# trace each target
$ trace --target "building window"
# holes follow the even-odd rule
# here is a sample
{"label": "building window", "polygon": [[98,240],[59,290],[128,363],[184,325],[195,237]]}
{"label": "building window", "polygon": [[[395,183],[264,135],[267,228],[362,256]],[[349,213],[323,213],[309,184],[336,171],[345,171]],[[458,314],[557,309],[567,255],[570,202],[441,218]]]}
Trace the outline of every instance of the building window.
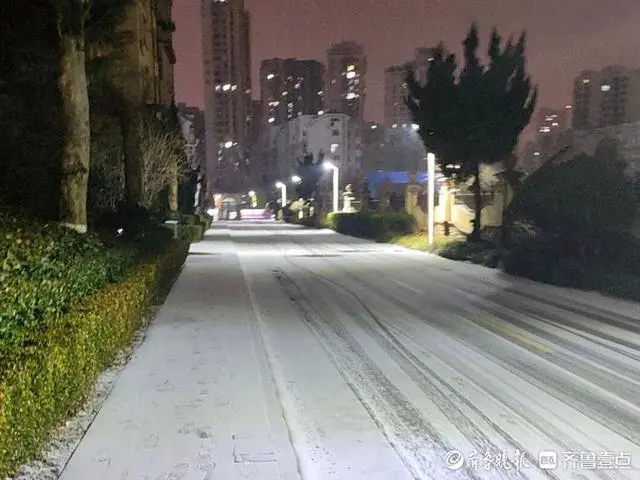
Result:
{"label": "building window", "polygon": [[333,137],[340,136],[340,131],[337,129],[333,129],[332,131],[332,135],[335,136]]}
{"label": "building window", "polygon": [[335,153],[339,148],[339,144],[337,143],[332,143],[330,147],[330,149],[331,153]]}

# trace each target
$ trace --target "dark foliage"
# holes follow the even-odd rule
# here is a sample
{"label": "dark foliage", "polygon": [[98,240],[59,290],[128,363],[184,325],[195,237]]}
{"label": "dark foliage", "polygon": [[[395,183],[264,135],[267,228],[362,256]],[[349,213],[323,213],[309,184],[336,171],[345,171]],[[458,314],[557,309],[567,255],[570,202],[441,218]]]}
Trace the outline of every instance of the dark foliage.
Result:
{"label": "dark foliage", "polygon": [[298,160],[297,171],[297,175],[301,178],[301,182],[296,185],[296,192],[299,198],[307,200],[315,197],[323,174],[323,168],[322,164],[324,160],[323,156],[321,155],[314,159],[313,154],[307,154],[300,160]]}
{"label": "dark foliage", "polygon": [[403,212],[397,212],[388,211],[384,212],[335,213],[328,215],[329,227],[339,233],[356,237],[372,239],[381,242],[388,241],[396,236],[413,233],[414,229],[414,221],[413,217]]}

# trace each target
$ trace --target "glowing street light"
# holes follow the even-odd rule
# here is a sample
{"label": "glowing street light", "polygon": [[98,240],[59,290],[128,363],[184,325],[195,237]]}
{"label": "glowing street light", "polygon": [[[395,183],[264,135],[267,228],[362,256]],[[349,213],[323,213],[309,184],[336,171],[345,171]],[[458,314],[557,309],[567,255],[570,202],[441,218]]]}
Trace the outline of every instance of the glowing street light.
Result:
{"label": "glowing street light", "polygon": [[323,162],[323,167],[327,170],[333,170],[333,212],[336,213],[339,211],[339,168],[335,165],[328,161]]}
{"label": "glowing street light", "polygon": [[428,199],[428,244],[433,246],[434,240],[435,220],[434,216],[435,206],[435,155],[432,153],[427,153],[427,167]]}
{"label": "glowing street light", "polygon": [[297,175],[293,175],[291,178],[291,181],[294,183],[298,183],[302,182],[302,178],[301,177]]}
{"label": "glowing street light", "polygon": [[233,144],[233,142],[232,141],[228,141],[226,142],[225,142],[224,146],[227,150],[228,149],[232,148]]}
{"label": "glowing street light", "polygon": [[282,182],[277,182],[275,186],[281,190],[281,203],[283,208],[285,207],[287,198],[287,189],[286,185]]}

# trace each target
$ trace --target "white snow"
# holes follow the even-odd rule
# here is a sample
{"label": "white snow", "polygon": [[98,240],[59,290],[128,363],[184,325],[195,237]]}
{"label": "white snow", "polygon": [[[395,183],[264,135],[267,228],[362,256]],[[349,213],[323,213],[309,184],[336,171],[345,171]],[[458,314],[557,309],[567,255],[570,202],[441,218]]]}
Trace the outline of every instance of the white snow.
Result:
{"label": "white snow", "polygon": [[[635,331],[640,305],[528,282],[481,267],[449,261],[430,255],[316,230],[265,222],[217,223],[202,243],[193,245],[187,265],[127,367],[119,374],[111,392],[61,475],[62,480],[286,479],[305,480],[512,479],[640,479],[640,337]],[[624,452],[632,455],[633,469],[582,469],[577,465],[554,468],[552,477],[537,465],[539,452],[549,450],[583,457]],[[56,465],[62,466],[89,420],[75,419],[75,437],[61,430],[56,439],[69,447],[48,452],[49,465],[30,464],[16,480],[55,479]],[[469,459],[476,450],[480,464],[451,470],[444,460],[449,450],[458,450]],[[482,464],[486,453],[508,455],[510,468]],[[605,317],[623,313],[632,318],[610,324],[590,314],[596,311]],[[535,301],[514,294],[514,290],[538,297]]]}

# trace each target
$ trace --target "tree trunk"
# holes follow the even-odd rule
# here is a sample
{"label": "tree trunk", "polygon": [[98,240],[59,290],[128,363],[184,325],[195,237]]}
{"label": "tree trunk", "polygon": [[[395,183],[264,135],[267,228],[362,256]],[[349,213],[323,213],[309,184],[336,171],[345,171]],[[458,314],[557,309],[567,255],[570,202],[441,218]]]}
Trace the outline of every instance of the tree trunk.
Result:
{"label": "tree trunk", "polygon": [[474,200],[474,219],[473,230],[469,238],[473,241],[480,241],[481,223],[482,201],[482,197],[480,175],[480,166],[479,162],[474,165],[474,181],[472,189]]}
{"label": "tree trunk", "polygon": [[143,119],[141,114],[136,106],[126,106],[121,118],[124,143],[125,177],[125,189],[126,203],[131,206],[137,206],[142,205],[143,201],[144,185],[144,168],[140,146],[143,128]]}
{"label": "tree trunk", "polygon": [[61,177],[60,208],[60,221],[66,226],[82,233],[87,232],[87,196],[90,161],[90,132],[89,103],[85,65],[85,44],[84,35],[81,31],[79,34],[62,34],[60,38],[60,59],[59,88],[62,100],[62,118],[64,130]]}

